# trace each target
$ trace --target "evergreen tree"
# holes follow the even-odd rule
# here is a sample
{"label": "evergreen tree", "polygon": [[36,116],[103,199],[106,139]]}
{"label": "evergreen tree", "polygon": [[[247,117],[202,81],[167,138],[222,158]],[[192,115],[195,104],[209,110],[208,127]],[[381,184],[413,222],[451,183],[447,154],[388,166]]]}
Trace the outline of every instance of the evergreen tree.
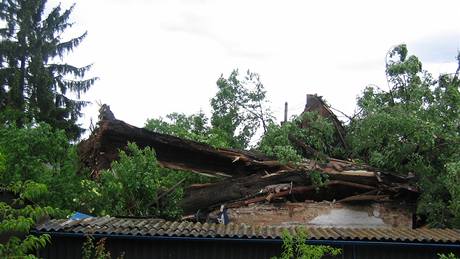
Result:
{"label": "evergreen tree", "polygon": [[88,103],[80,100],[80,94],[87,91],[97,78],[85,79],[85,74],[92,66],[76,67],[68,64],[63,61],[64,56],[78,46],[86,36],[86,32],[79,36],[68,40],[62,40],[62,33],[73,25],[69,20],[74,6],[66,10],[62,10],[60,5],[55,7],[45,16],[46,0],[2,0],[0,7],[0,21],[5,27],[0,29],[0,122],[7,124],[15,124],[20,127],[27,123],[45,122],[56,128],[65,130],[69,138],[77,139],[84,130],[77,124],[77,120],[81,115],[80,110]]}

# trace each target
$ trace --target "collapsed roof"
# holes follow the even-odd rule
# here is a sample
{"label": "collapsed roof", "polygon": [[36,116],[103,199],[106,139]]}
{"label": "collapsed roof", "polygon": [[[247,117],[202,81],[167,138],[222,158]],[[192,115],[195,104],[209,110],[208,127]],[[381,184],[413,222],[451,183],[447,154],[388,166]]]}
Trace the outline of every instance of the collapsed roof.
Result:
{"label": "collapsed roof", "polygon": [[[223,204],[227,207],[245,206],[254,203],[282,201],[288,199],[299,201],[311,200],[318,201],[338,201],[346,203],[363,202],[377,202],[400,201],[411,203],[415,202],[418,196],[418,189],[410,183],[410,178],[387,172],[366,165],[340,159],[328,158],[324,161],[317,161],[313,159],[307,159],[297,165],[284,164],[260,154],[246,151],[221,148],[217,148],[201,143],[151,131],[133,126],[116,119],[112,116],[100,116],[98,127],[87,140],[82,141],[78,147],[79,156],[83,165],[91,169],[93,178],[97,178],[100,170],[109,168],[112,161],[118,159],[118,151],[125,148],[128,142],[133,142],[142,147],[152,147],[155,151],[159,162],[163,167],[220,177],[220,181],[206,184],[188,186],[181,206],[185,214],[194,214],[198,211],[210,211]],[[320,188],[312,180],[310,175],[316,171],[328,179]],[[317,102],[309,102],[316,107],[306,107],[305,112],[326,108],[325,104],[321,100]],[[333,119],[335,124],[340,123],[328,108],[325,116]],[[343,136],[341,124],[336,126],[340,136]]]}

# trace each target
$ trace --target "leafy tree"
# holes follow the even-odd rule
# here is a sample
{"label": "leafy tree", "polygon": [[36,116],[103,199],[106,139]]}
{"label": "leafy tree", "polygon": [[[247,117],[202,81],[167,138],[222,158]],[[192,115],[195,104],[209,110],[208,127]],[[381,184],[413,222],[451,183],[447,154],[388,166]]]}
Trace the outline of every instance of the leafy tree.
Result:
{"label": "leafy tree", "polygon": [[[44,195],[47,190],[45,185],[36,183],[31,181],[28,181],[23,184],[17,184],[8,186],[0,185],[0,192],[17,193],[18,198],[10,202],[6,200],[0,202],[0,235],[5,239],[0,245],[0,258],[36,258],[33,254],[34,251],[45,246],[50,240],[49,235],[44,235],[38,236],[28,235],[29,230],[33,227],[37,220],[53,212],[53,208],[47,207],[43,208],[35,205],[25,204],[26,199],[30,203]],[[5,174],[6,167],[6,163],[2,153],[0,153],[0,174]]]}
{"label": "leafy tree", "polygon": [[[299,162],[304,158],[309,158],[313,157],[319,159],[323,159],[325,154],[333,156],[339,148],[333,145],[333,140],[334,128],[331,122],[316,113],[310,112],[298,117],[294,117],[289,121],[279,125],[272,123],[268,126],[268,130],[261,140],[258,149],[262,152],[269,156],[275,157],[282,162]],[[299,126],[306,121],[308,122],[309,127],[305,128]],[[300,146],[299,142],[305,144]],[[310,147],[314,150],[312,154]]]}
{"label": "leafy tree", "polygon": [[[50,242],[50,236],[46,235],[36,236],[28,234],[29,230],[34,226],[37,221],[48,214],[53,213],[53,209],[46,207],[43,208],[35,205],[28,205],[17,209],[18,204],[12,205],[4,202],[0,202],[0,236],[9,238],[5,242],[0,244],[0,258],[37,258],[32,254],[37,250],[46,246],[46,244]],[[34,184],[29,184],[28,189],[24,190],[30,195],[22,195],[21,199],[15,201],[20,204],[24,202],[24,198],[34,198],[29,194],[39,194]],[[22,239],[19,234],[24,236]]]}
{"label": "leafy tree", "polygon": [[[460,189],[450,183],[457,179],[460,172],[457,165],[460,155],[460,151],[457,145],[460,141],[459,129],[460,125],[460,99],[458,73],[451,75],[441,75],[438,80],[434,80],[430,74],[422,69],[422,64],[416,56],[409,56],[405,45],[400,45],[389,52],[386,71],[388,78],[389,90],[385,91],[372,87],[366,88],[363,94],[358,100],[359,113],[349,127],[348,140],[354,156],[361,159],[374,166],[405,174],[411,173],[417,175],[418,183],[422,189],[422,195],[418,204],[418,212],[426,217],[433,226],[448,226],[454,224],[458,226],[460,217],[456,202],[460,196]],[[460,54],[457,58],[460,63]]]}
{"label": "leafy tree", "polygon": [[74,148],[69,144],[63,130],[53,130],[48,124],[39,124],[34,127],[17,128],[13,127],[0,127],[0,192],[13,192],[18,197],[13,200],[0,202],[0,235],[8,238],[6,243],[0,244],[0,258],[34,258],[34,251],[46,245],[50,240],[48,235],[36,236],[27,234],[34,225],[37,221],[42,220],[50,215],[57,217],[65,216],[69,211],[79,207],[74,198],[81,192],[78,188],[80,179],[76,174],[77,162]]}
{"label": "leafy tree", "polygon": [[283,231],[282,236],[283,243],[282,247],[283,249],[282,253],[280,257],[274,257],[271,259],[319,259],[326,255],[336,256],[341,254],[343,250],[334,247],[321,245],[310,245],[306,244],[308,237],[306,231],[301,229],[297,229],[296,235],[292,235],[286,230]]}
{"label": "leafy tree", "polygon": [[212,113],[211,122],[214,131],[226,138],[231,147],[240,149],[247,148],[250,141],[261,124],[265,133],[273,117],[267,107],[266,92],[258,74],[253,73],[248,70],[244,78],[240,78],[238,70],[233,70],[228,78],[220,77],[217,81],[218,92],[211,100]]}
{"label": "leafy tree", "polygon": [[157,132],[176,136],[208,144],[217,147],[222,147],[243,149],[249,147],[247,146],[261,125],[265,133],[273,119],[273,116],[267,107],[267,102],[265,98],[266,92],[258,74],[247,71],[245,78],[240,78],[238,70],[234,70],[226,80],[222,75],[217,81],[218,91],[215,97],[211,99],[212,114],[210,126],[208,122],[209,120],[203,112],[190,115],[186,115],[182,113],[173,113],[166,116],[166,119],[148,119],[144,128]]}
{"label": "leafy tree", "polygon": [[65,209],[75,209],[79,205],[73,200],[78,194],[80,177],[76,174],[78,167],[78,161],[74,145],[70,145],[63,130],[53,130],[48,124],[40,124],[35,127],[31,127],[27,126],[23,128],[9,127],[0,127],[0,152],[3,158],[5,170],[0,175],[0,185],[7,186],[20,185],[29,181],[44,185],[48,189],[40,199],[36,199],[36,203],[39,205]]}
{"label": "leafy tree", "polygon": [[198,114],[186,115],[182,113],[176,113],[168,114],[165,119],[161,118],[157,119],[148,119],[145,125],[145,128],[152,131],[160,133],[167,134],[191,140],[208,144],[217,147],[228,147],[229,145],[226,138],[222,136],[219,132],[212,129],[209,124],[208,119],[204,113],[200,111]]}
{"label": "leafy tree", "polygon": [[90,207],[90,212],[96,213],[101,215],[130,216],[144,216],[174,219],[181,215],[181,211],[179,204],[183,195],[183,190],[182,186],[188,184],[195,182],[197,179],[194,174],[167,169],[160,167],[155,157],[155,152],[150,148],[140,149],[133,143],[128,143],[128,151],[120,151],[120,160],[112,163],[111,169],[102,172],[100,181],[99,183],[87,180],[82,182],[87,190],[78,198],[83,207]]}
{"label": "leafy tree", "polygon": [[[45,10],[46,0],[9,0],[0,2],[0,22],[6,26],[0,29],[0,121],[7,124],[14,124],[21,127],[27,123],[46,122],[56,128],[64,129],[67,135],[73,139],[77,139],[84,130],[77,124],[77,120],[81,115],[80,110],[88,103],[79,100],[80,94],[86,92],[97,78],[84,79],[85,74],[92,66],[77,67],[63,62],[64,56],[78,46],[86,36],[86,32],[79,36],[68,40],[62,40],[63,33],[74,24],[69,21],[73,7],[62,11],[60,5],[54,8],[45,16]],[[78,99],[72,99],[74,95]]]}

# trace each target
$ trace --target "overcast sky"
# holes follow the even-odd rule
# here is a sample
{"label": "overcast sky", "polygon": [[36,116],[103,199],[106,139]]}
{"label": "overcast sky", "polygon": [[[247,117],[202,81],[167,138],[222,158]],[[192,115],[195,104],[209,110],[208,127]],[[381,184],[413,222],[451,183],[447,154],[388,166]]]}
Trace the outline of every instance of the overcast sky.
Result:
{"label": "overcast sky", "polygon": [[[91,117],[97,121],[97,101],[109,104],[116,117],[134,125],[143,126],[147,118],[163,116],[172,112],[197,113],[200,109],[209,113],[209,101],[216,93],[216,81],[222,72],[227,77],[234,67],[259,73],[267,91],[271,106],[278,119],[282,118],[284,102],[289,101],[290,115],[299,113],[305,104],[305,93],[316,93],[323,96],[334,107],[348,114],[353,114],[356,98],[367,85],[374,84],[386,89],[384,66],[386,53],[394,45],[406,43],[411,54],[419,56],[425,67],[434,74],[452,72],[456,69],[455,57],[460,47],[460,1],[307,1],[231,0],[224,1],[190,0],[79,0],[72,16],[76,24],[71,30],[75,34],[88,30],[88,37],[66,61],[78,65],[94,64],[92,73],[101,78],[83,98],[94,103],[84,110],[85,116],[81,121],[86,127]],[[69,6],[72,1],[63,1],[63,7]],[[49,4],[54,5],[60,1],[51,0]]]}

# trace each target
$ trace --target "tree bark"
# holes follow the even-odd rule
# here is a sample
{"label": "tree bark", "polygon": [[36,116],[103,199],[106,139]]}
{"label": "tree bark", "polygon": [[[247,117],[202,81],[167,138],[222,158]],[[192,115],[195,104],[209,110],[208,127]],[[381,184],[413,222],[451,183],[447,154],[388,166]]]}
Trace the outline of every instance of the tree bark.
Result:
{"label": "tree bark", "polygon": [[78,151],[80,159],[83,165],[92,169],[92,173],[93,177],[97,177],[100,170],[109,168],[112,161],[118,159],[118,154],[120,149],[124,149],[128,142],[134,142],[142,148],[147,147],[151,147],[155,150],[158,160],[163,166],[174,169],[179,169],[218,176],[225,176],[229,177],[238,176],[246,176],[255,173],[273,173],[282,170],[290,169],[290,167],[286,166],[262,156],[245,151],[238,151],[229,149],[215,148],[208,145],[189,140],[183,139],[169,135],[153,132],[142,128],[138,128],[119,120],[104,120],[99,122],[99,127],[88,139],[81,142],[78,147]]}
{"label": "tree bark", "polygon": [[[128,142],[134,142],[141,147],[151,147],[155,150],[158,162],[164,167],[198,173],[202,173],[216,176],[221,175],[228,177],[218,182],[214,183],[188,186],[185,191],[185,196],[181,204],[185,214],[193,214],[200,210],[209,210],[224,204],[229,206],[244,205],[248,203],[290,197],[296,200],[337,200],[364,194],[370,191],[378,192],[380,196],[357,196],[350,200],[367,199],[379,199],[383,197],[415,200],[418,195],[418,189],[408,183],[410,179],[375,169],[366,165],[326,157],[324,161],[306,160],[301,164],[295,166],[285,165],[258,154],[245,151],[217,148],[204,144],[164,134],[157,133],[129,125],[121,120],[100,120],[98,129],[94,131],[90,138],[80,143],[78,147],[79,156],[83,164],[93,170],[93,176],[97,177],[99,170],[109,168],[112,161],[118,158],[119,149],[123,149]],[[323,180],[322,186],[315,185],[310,177],[313,172],[322,176]],[[269,186],[282,184],[286,186],[290,186],[290,190],[274,191],[267,191]]]}

